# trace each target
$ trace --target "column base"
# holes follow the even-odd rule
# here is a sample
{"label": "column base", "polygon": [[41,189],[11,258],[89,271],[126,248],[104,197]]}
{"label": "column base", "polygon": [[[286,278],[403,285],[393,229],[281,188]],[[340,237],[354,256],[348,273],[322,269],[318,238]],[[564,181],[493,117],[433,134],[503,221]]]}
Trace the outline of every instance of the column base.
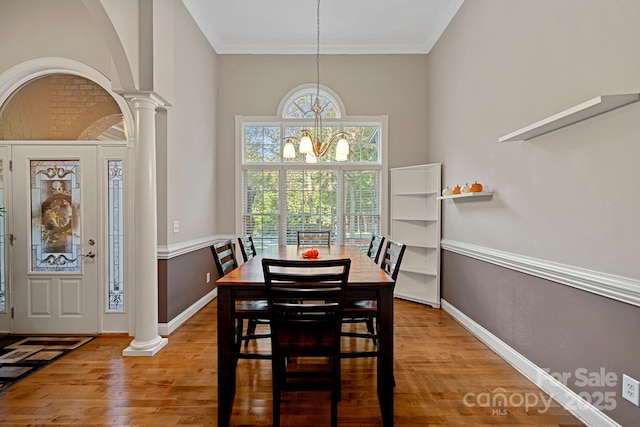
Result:
{"label": "column base", "polygon": [[157,353],[168,344],[168,338],[161,338],[158,343],[154,346],[150,348],[141,349],[137,349],[131,346],[132,345],[123,350],[122,356],[153,356]]}

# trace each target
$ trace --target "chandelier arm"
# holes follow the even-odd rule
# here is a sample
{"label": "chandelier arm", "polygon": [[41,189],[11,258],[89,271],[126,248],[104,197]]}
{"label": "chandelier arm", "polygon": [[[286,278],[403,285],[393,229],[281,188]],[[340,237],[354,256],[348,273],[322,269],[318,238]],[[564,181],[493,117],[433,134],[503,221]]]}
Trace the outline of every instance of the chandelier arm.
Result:
{"label": "chandelier arm", "polygon": [[346,132],[338,132],[331,136],[331,137],[329,140],[329,144],[335,143],[336,142],[340,139],[343,138],[348,139],[348,138],[350,135]]}

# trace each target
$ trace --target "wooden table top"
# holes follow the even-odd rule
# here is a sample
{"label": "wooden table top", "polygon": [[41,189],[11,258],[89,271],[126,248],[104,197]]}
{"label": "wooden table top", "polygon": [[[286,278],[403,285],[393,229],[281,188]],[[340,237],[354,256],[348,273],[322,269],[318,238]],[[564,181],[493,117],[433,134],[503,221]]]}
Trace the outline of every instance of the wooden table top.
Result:
{"label": "wooden table top", "polygon": [[[349,277],[349,285],[361,285],[394,286],[394,281],[357,246],[350,245],[348,246],[314,246],[319,252],[319,259],[327,259],[350,258],[352,262]],[[264,277],[262,267],[262,258],[288,259],[303,260],[302,253],[312,247],[308,246],[286,245],[277,247],[277,249],[260,254],[216,281],[217,286],[252,285],[264,285]],[[307,259],[312,268],[314,259]]]}

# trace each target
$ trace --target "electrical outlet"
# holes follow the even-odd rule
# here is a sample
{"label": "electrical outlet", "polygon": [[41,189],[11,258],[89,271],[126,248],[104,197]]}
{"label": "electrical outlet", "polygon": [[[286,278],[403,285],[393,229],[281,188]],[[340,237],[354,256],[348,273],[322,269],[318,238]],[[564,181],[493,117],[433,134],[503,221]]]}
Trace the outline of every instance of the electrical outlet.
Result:
{"label": "electrical outlet", "polygon": [[206,283],[210,283],[211,279],[210,274],[210,272],[207,272],[206,275]]}
{"label": "electrical outlet", "polygon": [[640,407],[640,382],[630,377],[623,373],[622,392],[623,398],[629,401],[635,405]]}
{"label": "electrical outlet", "polygon": [[175,233],[179,233],[180,229],[180,221],[174,221],[173,224],[173,232]]}

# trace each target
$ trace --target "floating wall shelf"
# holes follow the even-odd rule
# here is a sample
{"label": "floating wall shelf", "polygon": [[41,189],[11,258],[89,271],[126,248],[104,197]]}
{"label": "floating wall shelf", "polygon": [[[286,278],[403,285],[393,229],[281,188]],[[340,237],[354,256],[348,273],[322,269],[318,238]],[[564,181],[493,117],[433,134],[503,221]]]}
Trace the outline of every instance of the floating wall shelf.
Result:
{"label": "floating wall shelf", "polygon": [[603,95],[587,101],[513,132],[499,138],[498,142],[521,141],[525,141],[558,129],[567,126],[614,109],[640,100],[640,94],[636,93],[629,94]]}
{"label": "floating wall shelf", "polygon": [[491,198],[494,192],[470,192],[468,193],[464,193],[447,196],[443,196],[437,197],[438,200],[455,199],[470,199]]}

